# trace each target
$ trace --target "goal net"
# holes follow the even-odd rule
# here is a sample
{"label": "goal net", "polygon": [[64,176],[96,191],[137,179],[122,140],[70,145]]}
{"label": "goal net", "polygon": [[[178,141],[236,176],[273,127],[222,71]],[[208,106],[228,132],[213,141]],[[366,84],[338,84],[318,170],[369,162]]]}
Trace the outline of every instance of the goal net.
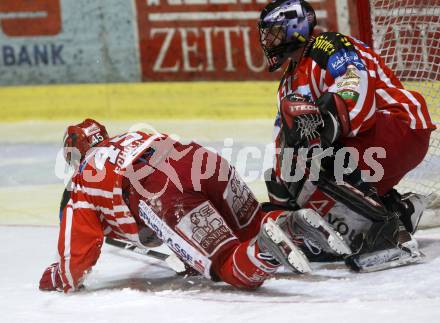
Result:
{"label": "goal net", "polygon": [[[363,41],[369,44],[384,58],[386,63],[396,74],[401,81],[405,84],[406,88],[417,91],[423,95],[427,102],[431,116],[435,124],[440,127],[440,0],[358,0],[358,13],[360,28],[360,36]],[[426,194],[434,193],[440,197],[440,129],[432,133],[429,152],[424,161],[417,168],[407,175],[399,185],[399,190],[403,192],[410,191]],[[410,151],[402,151],[402,154],[410,154]]]}

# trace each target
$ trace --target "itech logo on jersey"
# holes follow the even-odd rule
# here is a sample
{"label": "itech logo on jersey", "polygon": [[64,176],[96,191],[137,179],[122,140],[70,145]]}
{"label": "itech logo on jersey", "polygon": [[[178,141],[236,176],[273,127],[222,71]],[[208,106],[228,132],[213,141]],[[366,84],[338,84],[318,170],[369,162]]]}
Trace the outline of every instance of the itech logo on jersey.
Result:
{"label": "itech logo on jersey", "polygon": [[335,78],[342,75],[346,73],[348,65],[353,65],[359,70],[366,70],[365,66],[360,59],[357,53],[353,51],[348,51],[342,48],[329,58],[328,65],[328,69],[332,76]]}
{"label": "itech logo on jersey", "polygon": [[233,233],[225,223],[223,219],[214,208],[209,201],[206,201],[185,215],[177,225],[177,229],[190,239],[194,243],[200,246],[203,251],[210,256],[216,252],[219,248],[228,242],[236,239]]}

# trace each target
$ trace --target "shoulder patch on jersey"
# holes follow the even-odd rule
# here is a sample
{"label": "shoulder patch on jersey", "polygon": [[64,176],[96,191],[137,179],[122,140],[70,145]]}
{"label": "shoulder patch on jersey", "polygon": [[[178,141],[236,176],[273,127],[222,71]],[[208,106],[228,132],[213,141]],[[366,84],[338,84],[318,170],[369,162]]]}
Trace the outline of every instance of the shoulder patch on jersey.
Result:
{"label": "shoulder patch on jersey", "polygon": [[334,78],[336,78],[346,73],[348,66],[353,65],[359,70],[366,70],[364,63],[361,60],[356,52],[352,50],[340,49],[332,55],[329,58],[327,66],[327,69]]}
{"label": "shoulder patch on jersey", "polygon": [[333,32],[325,32],[316,37],[309,51],[308,55],[315,61],[316,61],[321,68],[326,69],[329,58],[339,50],[343,49],[350,50],[354,50],[354,47],[350,41],[347,37],[339,33]]}

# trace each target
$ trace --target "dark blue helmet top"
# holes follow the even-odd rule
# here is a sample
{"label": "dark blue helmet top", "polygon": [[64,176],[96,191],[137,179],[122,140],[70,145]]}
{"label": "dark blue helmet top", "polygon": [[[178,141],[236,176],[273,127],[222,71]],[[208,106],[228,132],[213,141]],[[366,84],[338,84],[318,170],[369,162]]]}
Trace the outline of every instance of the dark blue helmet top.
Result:
{"label": "dark blue helmet top", "polygon": [[260,34],[260,42],[269,64],[269,72],[277,70],[287,60],[291,53],[305,46],[311,36],[313,29],[316,25],[316,17],[313,8],[305,0],[277,0],[271,2],[262,10],[258,26]]}

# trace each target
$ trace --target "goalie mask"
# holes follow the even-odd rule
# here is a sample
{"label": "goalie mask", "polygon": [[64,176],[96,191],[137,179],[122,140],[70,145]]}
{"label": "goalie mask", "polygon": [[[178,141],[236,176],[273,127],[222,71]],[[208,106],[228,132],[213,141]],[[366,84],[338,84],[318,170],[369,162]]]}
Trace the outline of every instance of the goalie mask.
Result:
{"label": "goalie mask", "polygon": [[277,0],[268,4],[261,13],[258,25],[260,36],[260,43],[267,59],[270,72],[277,70],[296,51],[302,51],[309,40],[316,24],[316,18],[314,10],[306,1],[300,0]]}
{"label": "goalie mask", "polygon": [[90,148],[97,145],[103,141],[109,138],[108,134],[105,127],[93,119],[87,119],[76,125],[69,126],[66,131],[63,141],[64,153],[64,157],[67,163],[75,167],[78,166]]}

